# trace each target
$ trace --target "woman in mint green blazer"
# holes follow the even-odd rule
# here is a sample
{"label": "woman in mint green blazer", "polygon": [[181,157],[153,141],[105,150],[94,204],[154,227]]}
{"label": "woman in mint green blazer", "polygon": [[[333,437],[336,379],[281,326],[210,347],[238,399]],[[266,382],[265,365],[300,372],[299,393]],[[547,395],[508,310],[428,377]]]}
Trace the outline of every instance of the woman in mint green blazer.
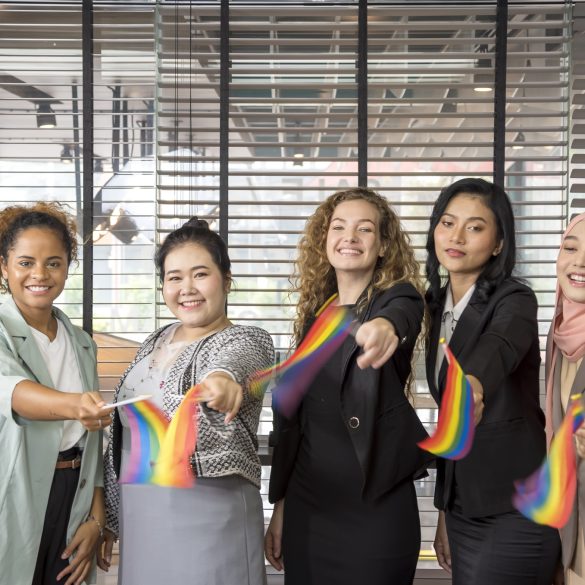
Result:
{"label": "woman in mint green blazer", "polygon": [[110,422],[110,409],[102,408],[104,402],[97,390],[96,346],[89,336],[71,323],[64,313],[52,305],[63,289],[71,262],[76,256],[75,224],[58,204],[38,203],[30,207],[14,206],[0,212],[0,289],[11,294],[0,308],[0,448],[2,467],[0,474],[0,582],[12,585],[43,585],[53,584],[82,585],[92,573],[96,545],[104,523],[102,476],[102,428]]}

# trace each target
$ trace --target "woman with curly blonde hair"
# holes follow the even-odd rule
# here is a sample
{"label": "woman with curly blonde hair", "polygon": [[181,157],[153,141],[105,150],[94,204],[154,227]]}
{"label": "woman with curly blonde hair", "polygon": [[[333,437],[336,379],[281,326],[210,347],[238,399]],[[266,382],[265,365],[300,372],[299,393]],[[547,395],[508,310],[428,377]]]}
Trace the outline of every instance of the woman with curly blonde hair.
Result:
{"label": "woman with curly blonde hair", "polygon": [[424,467],[429,457],[415,445],[427,435],[407,398],[406,390],[411,372],[411,360],[423,317],[422,286],[419,277],[419,266],[398,218],[386,200],[371,189],[355,188],[332,194],[309,219],[300,242],[294,281],[299,300],[294,327],[295,342],[300,344],[321,305],[334,293],[338,304],[352,307],[358,323],[354,337],[349,337],[314,379],[297,412],[288,421],[275,414],[275,442],[269,496],[275,507],[265,542],[266,557],[276,569],[285,568],[286,585],[334,583],[340,585],[356,583],[406,585],[413,581],[420,545],[420,527],[413,479]]}
{"label": "woman with curly blonde hair", "polygon": [[40,202],[30,206],[13,206],[0,211],[0,288],[11,295],[0,305],[0,450],[4,469],[0,476],[0,564],[3,583],[42,585],[59,582],[69,585],[90,582],[98,539],[105,524],[102,459],[102,428],[111,423],[110,413],[98,391],[96,348],[91,338],[76,326],[53,304],[64,288],[71,262],[76,260],[77,245],[74,221],[58,203]]}

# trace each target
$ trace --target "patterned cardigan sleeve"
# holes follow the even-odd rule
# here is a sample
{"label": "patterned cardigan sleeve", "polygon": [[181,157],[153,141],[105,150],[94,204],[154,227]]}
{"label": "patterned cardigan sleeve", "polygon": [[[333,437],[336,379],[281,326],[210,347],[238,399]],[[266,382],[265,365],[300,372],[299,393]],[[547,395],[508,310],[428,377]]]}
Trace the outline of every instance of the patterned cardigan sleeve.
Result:
{"label": "patterned cardigan sleeve", "polygon": [[242,385],[246,394],[248,390],[248,380],[253,373],[259,370],[264,369],[272,365],[274,358],[274,349],[271,336],[264,330],[257,327],[247,326],[235,326],[225,330],[214,337],[201,351],[198,359],[197,376],[198,382],[214,371],[224,371],[232,375],[236,382]]}

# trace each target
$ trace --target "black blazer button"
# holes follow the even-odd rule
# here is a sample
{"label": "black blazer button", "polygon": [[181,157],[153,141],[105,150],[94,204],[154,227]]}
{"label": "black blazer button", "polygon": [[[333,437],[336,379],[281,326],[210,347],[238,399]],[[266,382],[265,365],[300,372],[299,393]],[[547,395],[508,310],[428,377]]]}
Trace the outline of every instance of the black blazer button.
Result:
{"label": "black blazer button", "polygon": [[86,479],[84,478],[83,478],[80,483],[79,485],[79,489],[83,489],[85,487],[86,483]]}
{"label": "black blazer button", "polygon": [[360,423],[359,418],[354,416],[349,419],[348,423],[351,429],[356,429],[359,427]]}

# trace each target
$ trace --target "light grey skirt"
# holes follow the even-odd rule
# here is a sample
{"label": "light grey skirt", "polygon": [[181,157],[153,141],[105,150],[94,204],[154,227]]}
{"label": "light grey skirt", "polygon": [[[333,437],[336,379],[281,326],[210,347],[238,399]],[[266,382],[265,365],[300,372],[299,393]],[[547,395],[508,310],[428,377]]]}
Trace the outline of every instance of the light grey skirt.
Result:
{"label": "light grey skirt", "polygon": [[150,485],[121,485],[120,565],[119,570],[119,585],[159,585],[167,583],[171,585],[266,585],[266,579],[263,548],[264,525],[261,497],[256,487],[237,475],[223,478],[198,478],[194,487],[189,489],[169,488]]}

